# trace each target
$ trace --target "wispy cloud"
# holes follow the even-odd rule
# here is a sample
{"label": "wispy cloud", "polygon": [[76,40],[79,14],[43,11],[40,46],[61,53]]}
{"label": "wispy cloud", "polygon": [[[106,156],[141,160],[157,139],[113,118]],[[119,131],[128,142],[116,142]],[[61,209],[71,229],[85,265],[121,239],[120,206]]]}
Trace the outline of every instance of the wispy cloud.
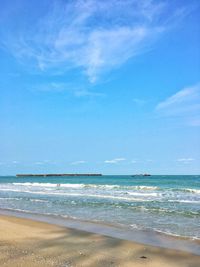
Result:
{"label": "wispy cloud", "polygon": [[134,98],[133,101],[136,105],[141,106],[143,106],[146,102],[144,99]]}
{"label": "wispy cloud", "polygon": [[61,93],[63,92],[68,93],[76,97],[102,97],[107,96],[103,93],[97,92],[93,90],[86,89],[82,86],[80,85],[76,85],[71,83],[55,82],[51,82],[47,83],[44,83],[36,84],[29,88],[33,91],[48,92],[57,93]]}
{"label": "wispy cloud", "polygon": [[[183,12],[178,12],[178,8],[172,12],[165,12],[169,6],[166,1],[144,0],[112,0],[108,1],[88,0],[77,0],[73,1],[50,1],[45,15],[38,17],[33,26],[31,23],[26,27],[16,28],[14,33],[11,29],[10,34],[3,38],[3,45],[12,52],[14,56],[26,63],[35,63],[42,72],[50,68],[58,68],[64,71],[70,68],[78,68],[86,74],[91,83],[95,82],[101,73],[108,71],[123,64],[129,59],[147,50],[160,34],[165,31],[171,18],[181,16]],[[22,20],[24,19],[22,13]]]}
{"label": "wispy cloud", "polygon": [[111,164],[117,164],[117,163],[127,160],[124,158],[114,158],[116,159],[109,160],[105,160],[104,163]]}
{"label": "wispy cloud", "polygon": [[33,164],[38,165],[44,165],[46,163],[44,162],[36,162]]}
{"label": "wispy cloud", "polygon": [[13,163],[11,164],[19,164],[20,162],[15,160],[11,162]]}
{"label": "wispy cloud", "polygon": [[77,161],[71,162],[71,165],[75,165],[84,164],[87,162],[83,160],[79,160],[81,161]]}
{"label": "wispy cloud", "polygon": [[81,90],[74,90],[74,96],[79,97],[104,97],[107,96],[103,93],[96,92],[83,89],[79,89]]}
{"label": "wispy cloud", "polygon": [[31,162],[28,164],[35,165],[50,165],[54,164],[52,165],[56,164],[56,161],[49,160],[45,159],[47,160],[43,160],[35,162]]}
{"label": "wispy cloud", "polygon": [[135,164],[139,161],[135,160],[132,160],[131,163],[133,164]]}
{"label": "wispy cloud", "polygon": [[157,105],[157,109],[160,110],[162,110],[171,109],[171,108],[180,104],[187,104],[187,105],[191,103],[191,101],[198,101],[200,96],[200,83],[198,83],[198,84],[191,87],[188,87],[183,89],[179,91],[162,102]]}
{"label": "wispy cloud", "polygon": [[181,158],[177,159],[177,161],[182,163],[187,164],[194,161],[196,159],[192,158]]}
{"label": "wispy cloud", "polygon": [[42,83],[34,85],[31,88],[31,90],[45,92],[57,92],[70,91],[71,89],[71,84],[62,83],[58,82],[48,82],[50,83],[46,83],[42,84]]}
{"label": "wispy cloud", "polygon": [[190,87],[187,87],[179,91],[158,104],[156,107],[156,111],[162,116],[175,117],[180,117],[184,119],[187,123],[188,124],[192,126],[199,126],[200,124],[200,83]]}

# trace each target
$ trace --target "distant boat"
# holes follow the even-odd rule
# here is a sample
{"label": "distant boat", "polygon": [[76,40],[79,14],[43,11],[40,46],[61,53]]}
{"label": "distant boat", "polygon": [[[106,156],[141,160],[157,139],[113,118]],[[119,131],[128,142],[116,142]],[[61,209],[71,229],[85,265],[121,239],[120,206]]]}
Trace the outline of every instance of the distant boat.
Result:
{"label": "distant boat", "polygon": [[144,173],[146,174],[136,174],[131,176],[131,177],[144,176],[151,176],[151,174],[150,174]]}

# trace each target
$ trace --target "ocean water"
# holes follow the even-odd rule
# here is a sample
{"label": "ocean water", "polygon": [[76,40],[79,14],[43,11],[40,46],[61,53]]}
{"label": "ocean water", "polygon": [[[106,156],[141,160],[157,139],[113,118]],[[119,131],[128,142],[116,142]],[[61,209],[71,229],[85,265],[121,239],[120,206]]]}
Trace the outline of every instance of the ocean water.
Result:
{"label": "ocean water", "polygon": [[0,177],[0,209],[17,210],[39,214],[57,215],[63,218],[73,218],[79,220],[89,221],[119,226],[128,229],[148,230],[178,236],[187,237],[191,239],[200,239],[200,175],[180,176],[166,176],[160,175],[147,177],[137,176],[133,177],[129,176],[109,176],[91,177],[18,177],[9,176],[5,177]]}

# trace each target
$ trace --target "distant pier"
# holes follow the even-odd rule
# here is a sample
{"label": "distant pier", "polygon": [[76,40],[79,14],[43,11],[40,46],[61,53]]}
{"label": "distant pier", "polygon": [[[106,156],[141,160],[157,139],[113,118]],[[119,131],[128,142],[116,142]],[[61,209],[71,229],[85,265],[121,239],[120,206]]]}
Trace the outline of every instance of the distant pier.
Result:
{"label": "distant pier", "polygon": [[102,176],[102,174],[94,173],[96,174],[91,173],[81,174],[77,173],[73,174],[75,173],[70,174],[66,173],[68,174],[16,174],[17,177],[45,177],[60,176],[58,177],[62,176],[60,177],[65,176]]}

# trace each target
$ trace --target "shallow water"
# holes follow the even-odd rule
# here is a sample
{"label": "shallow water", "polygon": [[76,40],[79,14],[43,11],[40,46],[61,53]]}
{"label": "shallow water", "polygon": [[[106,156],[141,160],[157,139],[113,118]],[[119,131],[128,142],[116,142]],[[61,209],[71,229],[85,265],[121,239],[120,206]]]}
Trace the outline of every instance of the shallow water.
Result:
{"label": "shallow water", "polygon": [[77,177],[0,177],[0,208],[4,209],[19,210],[33,213],[58,215],[64,217],[106,223],[118,226],[128,230],[135,229],[153,231],[165,233],[171,235],[200,239],[200,176],[165,176],[138,177],[124,176]]}

